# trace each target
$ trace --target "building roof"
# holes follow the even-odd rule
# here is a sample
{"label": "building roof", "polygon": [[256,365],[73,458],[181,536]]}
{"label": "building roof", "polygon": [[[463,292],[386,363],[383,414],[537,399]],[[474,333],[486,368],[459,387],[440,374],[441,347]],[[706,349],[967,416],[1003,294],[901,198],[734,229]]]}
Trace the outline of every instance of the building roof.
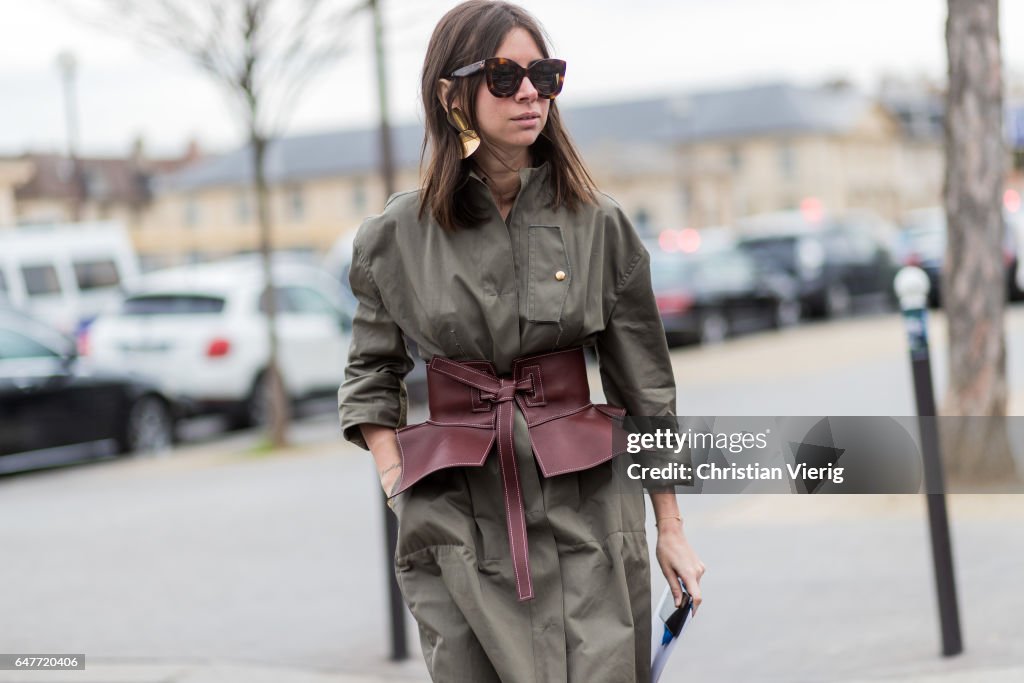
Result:
{"label": "building roof", "polygon": [[582,148],[603,137],[637,137],[653,142],[691,142],[736,137],[817,132],[841,132],[854,126],[871,103],[869,98],[851,88],[808,88],[782,83],[773,83],[732,90],[696,92],[573,109],[565,112],[565,118],[574,139]]}
{"label": "building roof", "polygon": [[[808,88],[784,83],[773,83],[737,89],[697,92],[562,109],[562,115],[571,136],[584,153],[606,141],[634,141],[648,145],[762,135],[779,135],[815,132],[836,133],[851,129],[873,102],[854,89],[843,87]],[[291,136],[272,141],[267,150],[267,175],[269,184],[297,182],[308,178],[376,172],[379,156],[379,138],[375,127]],[[160,190],[185,191],[214,186],[247,184],[251,177],[251,160],[247,145],[158,180]],[[421,123],[393,127],[393,147],[399,169],[417,166],[424,132]]]}
{"label": "building roof", "polygon": [[[78,162],[82,178],[84,200],[138,206],[148,201],[151,192],[149,182],[152,175],[172,173],[195,161],[195,157],[186,156],[179,159],[147,159],[139,157],[118,158],[80,157]],[[77,195],[72,162],[66,155],[55,153],[25,153],[15,159],[31,163],[32,170],[27,181],[15,188],[15,200],[52,199],[70,199]]]}
{"label": "building roof", "polygon": [[[375,171],[379,152],[379,136],[376,129],[349,129],[291,136],[272,141],[266,151],[266,173],[268,183],[277,184],[327,176],[352,174]],[[173,174],[158,178],[155,185],[156,189],[185,190],[213,186],[247,184],[251,182],[251,153],[246,145]],[[398,169],[418,165],[420,146],[423,135],[421,125],[416,124],[392,127],[392,144]]]}

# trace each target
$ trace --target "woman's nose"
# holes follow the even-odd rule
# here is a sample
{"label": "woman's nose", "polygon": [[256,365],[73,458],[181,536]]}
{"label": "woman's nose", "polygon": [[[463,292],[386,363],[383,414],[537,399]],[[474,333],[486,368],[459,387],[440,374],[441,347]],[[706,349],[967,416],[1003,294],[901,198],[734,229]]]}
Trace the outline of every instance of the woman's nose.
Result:
{"label": "woman's nose", "polygon": [[520,101],[532,101],[538,98],[538,93],[529,78],[529,76],[524,76],[519,89],[516,94],[516,99]]}

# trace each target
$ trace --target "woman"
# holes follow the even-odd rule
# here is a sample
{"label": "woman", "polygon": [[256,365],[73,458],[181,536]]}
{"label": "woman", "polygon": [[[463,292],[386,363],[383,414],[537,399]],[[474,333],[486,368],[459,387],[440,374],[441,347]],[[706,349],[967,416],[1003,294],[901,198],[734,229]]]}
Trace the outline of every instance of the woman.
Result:
{"label": "woman", "polygon": [[[338,392],[344,438],[371,452],[400,524],[395,571],[404,597],[418,623],[424,656],[433,681],[455,682],[648,681],[650,674],[651,630],[650,572],[642,490],[620,495],[613,479],[607,415],[675,415],[675,387],[666,340],[650,284],[649,255],[620,206],[595,188],[562,124],[554,101],[564,81],[564,63],[550,58],[540,26],[525,10],[504,2],[469,0],[446,13],[432,34],[423,69],[422,92],[430,157],[421,190],[392,195],[381,214],[365,220],[355,236],[350,282],[359,301],[345,381]],[[681,578],[699,607],[702,564],[686,540],[673,491],[651,492],[658,527],[657,560],[679,603]],[[401,334],[411,337],[429,366],[431,421],[407,427],[404,376],[413,368]],[[582,358],[585,345],[596,349],[607,406],[590,405]]]}

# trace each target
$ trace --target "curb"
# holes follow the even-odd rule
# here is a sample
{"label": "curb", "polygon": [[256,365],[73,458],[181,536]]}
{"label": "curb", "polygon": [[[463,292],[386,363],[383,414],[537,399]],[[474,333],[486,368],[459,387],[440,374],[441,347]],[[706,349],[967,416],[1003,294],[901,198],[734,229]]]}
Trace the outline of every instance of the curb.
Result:
{"label": "curb", "polygon": [[[396,665],[394,673],[365,674],[322,671],[270,666],[210,663],[115,664],[88,664],[85,670],[47,671],[0,671],[0,683],[27,683],[44,680],[48,683],[72,682],[77,683],[429,683],[429,678],[425,672],[418,674],[416,669],[408,665]],[[415,662],[421,671],[423,667],[422,662]]]}

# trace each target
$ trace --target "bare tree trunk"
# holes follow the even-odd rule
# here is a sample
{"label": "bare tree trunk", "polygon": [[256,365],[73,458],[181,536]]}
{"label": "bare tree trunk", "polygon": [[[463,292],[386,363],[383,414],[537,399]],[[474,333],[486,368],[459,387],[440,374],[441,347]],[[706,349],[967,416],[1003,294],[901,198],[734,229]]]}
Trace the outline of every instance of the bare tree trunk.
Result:
{"label": "bare tree trunk", "polygon": [[1003,103],[998,0],[949,0],[946,30],[949,82],[946,107],[946,159],[944,198],[948,229],[946,264],[942,274],[943,300],[948,319],[950,383],[942,411],[944,415],[991,416],[984,419],[943,420],[943,449],[949,476],[966,481],[1002,479],[1015,474],[1005,419],[1007,403],[1006,359],[1003,317],[1007,290],[1002,251],[1004,226],[1001,206],[1006,160],[1003,136]]}
{"label": "bare tree trunk", "polygon": [[289,403],[280,369],[276,325],[277,304],[274,288],[271,263],[272,257],[272,227],[268,204],[268,190],[266,181],[264,164],[267,141],[261,136],[252,131],[250,138],[253,160],[254,185],[259,229],[259,241],[264,280],[264,294],[267,305],[267,329],[269,353],[266,379],[270,388],[270,416],[268,437],[273,448],[279,448],[287,444],[287,433],[290,416]]}
{"label": "bare tree trunk", "polygon": [[[269,439],[274,447],[286,445],[290,407],[280,367],[272,264],[272,226],[264,162],[267,145],[282,131],[286,116],[294,110],[300,94],[320,70],[347,51],[348,45],[338,39],[350,20],[368,8],[366,0],[305,0],[296,3],[283,0],[167,0],[143,3],[106,0],[107,12],[94,14],[83,9],[82,17],[107,31],[133,36],[147,47],[175,51],[188,57],[222,87],[245,120],[245,129],[250,145],[262,267],[267,307],[268,365],[255,393],[270,430]],[[70,82],[74,64],[70,55],[61,59],[66,84]],[[350,4],[347,11],[340,12],[341,6]],[[73,102],[69,87],[67,101]],[[73,140],[73,125],[68,138]]]}

